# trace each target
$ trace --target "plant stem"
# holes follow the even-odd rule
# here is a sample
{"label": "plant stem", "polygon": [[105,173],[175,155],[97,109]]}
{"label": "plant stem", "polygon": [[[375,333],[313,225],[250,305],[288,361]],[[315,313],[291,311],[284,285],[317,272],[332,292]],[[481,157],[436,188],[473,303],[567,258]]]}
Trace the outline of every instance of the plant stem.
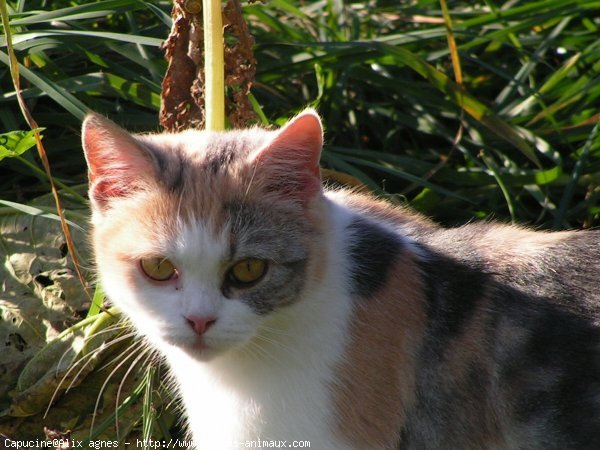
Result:
{"label": "plant stem", "polygon": [[205,71],[205,117],[206,129],[212,131],[220,131],[225,129],[224,119],[225,115],[224,110],[224,71],[223,32],[221,0],[203,0],[204,43],[205,49],[205,59],[204,63]]}

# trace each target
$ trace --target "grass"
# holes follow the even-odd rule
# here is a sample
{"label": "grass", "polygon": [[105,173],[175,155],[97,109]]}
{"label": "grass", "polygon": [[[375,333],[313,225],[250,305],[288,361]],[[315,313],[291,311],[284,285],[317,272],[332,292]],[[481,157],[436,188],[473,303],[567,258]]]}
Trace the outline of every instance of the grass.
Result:
{"label": "grass", "polygon": [[[600,141],[598,130],[600,98],[600,2],[587,0],[556,0],[500,2],[486,1],[449,3],[433,1],[401,2],[389,1],[352,2],[323,1],[299,2],[272,0],[266,4],[243,5],[245,17],[256,40],[257,73],[252,100],[264,121],[279,124],[308,104],[318,107],[327,129],[322,166],[354,176],[378,194],[409,205],[445,224],[458,224],[476,218],[518,222],[545,229],[587,228],[599,225]],[[162,76],[167,67],[159,46],[170,30],[170,1],[105,0],[92,3],[82,0],[45,2],[21,0],[9,3],[13,38],[20,64],[24,98],[35,119],[43,129],[43,141],[61,197],[67,202],[66,216],[83,228],[86,204],[81,195],[86,184],[86,171],[79,141],[80,121],[87,110],[99,111],[132,130],[157,130]],[[0,149],[0,189],[4,215],[19,208],[19,213],[51,212],[48,206],[35,203],[51,189],[38,157],[30,151]],[[156,374],[142,371],[126,402],[159,422],[143,422],[144,433],[166,436],[175,420],[158,414],[149,400],[150,391],[157,389]],[[0,132],[28,129],[19,111],[11,81],[4,37],[0,37]],[[155,380],[152,390],[143,380]],[[106,428],[115,420],[107,417]]]}

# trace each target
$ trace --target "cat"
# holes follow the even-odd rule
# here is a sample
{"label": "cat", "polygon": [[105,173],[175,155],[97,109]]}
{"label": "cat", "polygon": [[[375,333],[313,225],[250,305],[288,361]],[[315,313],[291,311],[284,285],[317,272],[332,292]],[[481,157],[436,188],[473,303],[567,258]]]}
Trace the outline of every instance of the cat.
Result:
{"label": "cat", "polygon": [[600,449],[600,231],[538,232],[523,228],[487,222],[446,229],[412,211],[362,193],[322,187],[319,165],[324,133],[318,114],[309,108],[276,131],[257,128],[222,132],[188,131],[175,134],[130,134],[100,115],[89,115],[83,124],[82,139],[89,170],[94,251],[100,278],[109,297],[128,317],[139,334],[165,357],[182,399],[191,435],[198,450],[228,450],[252,445],[275,446],[280,440],[320,450],[434,449]]}

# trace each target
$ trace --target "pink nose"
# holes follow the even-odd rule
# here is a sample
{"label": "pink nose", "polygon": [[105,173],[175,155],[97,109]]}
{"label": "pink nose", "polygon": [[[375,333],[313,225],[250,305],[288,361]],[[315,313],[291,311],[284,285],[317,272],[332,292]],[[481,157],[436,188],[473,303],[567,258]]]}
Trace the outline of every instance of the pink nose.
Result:
{"label": "pink nose", "polygon": [[198,335],[203,335],[216,321],[216,319],[212,317],[194,316],[186,317],[186,319],[189,324],[194,330]]}

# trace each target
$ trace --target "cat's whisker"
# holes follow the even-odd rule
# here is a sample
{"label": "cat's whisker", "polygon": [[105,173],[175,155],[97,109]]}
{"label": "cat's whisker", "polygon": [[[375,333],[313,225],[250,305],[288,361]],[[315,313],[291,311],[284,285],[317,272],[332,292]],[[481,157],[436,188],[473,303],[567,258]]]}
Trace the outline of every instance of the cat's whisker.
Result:
{"label": "cat's whisker", "polygon": [[[53,392],[45,411],[43,417],[46,417],[60,390],[62,385],[65,381],[78,366],[81,365],[78,371],[64,391],[66,394],[71,389],[83,371],[93,360],[95,356],[104,351],[116,343],[117,343],[122,339],[118,338],[106,342],[100,347],[95,349],[84,355],[79,357],[72,364],[66,372],[61,378]],[[57,363],[55,375],[58,375],[58,372],[63,360],[68,352],[72,351],[72,349],[67,349],[63,354]],[[94,334],[94,336],[101,335],[103,331]]]}
{"label": "cat's whisker", "polygon": [[[278,363],[277,357],[273,354],[266,348],[255,340],[253,340],[248,343],[248,347],[250,347],[258,355],[263,359],[266,359]],[[270,344],[273,343],[269,341],[260,337],[257,337],[261,340],[267,342]]]}
{"label": "cat's whisker", "polygon": [[[292,356],[297,359],[301,361],[303,357],[302,353],[299,353],[295,348],[284,345],[280,342],[262,335],[258,335],[257,339],[268,344],[268,345],[286,352],[287,356]],[[261,345],[257,342],[253,342],[257,347],[262,349],[266,354],[268,354],[271,360],[276,361],[278,360],[278,357],[274,355]]]}
{"label": "cat's whisker", "polygon": [[[86,336],[84,340],[84,346],[94,339],[97,339],[103,335],[109,334],[113,334],[116,332],[121,333],[121,337],[118,333],[115,337],[114,337],[104,341],[101,346],[109,342],[113,342],[115,339],[119,339],[122,337],[129,337],[133,334],[131,331],[127,332],[127,328],[122,326],[118,326],[110,326],[106,328],[96,332],[90,336]],[[122,333],[126,334],[124,335]]]}
{"label": "cat's whisker", "polygon": [[[62,385],[68,377],[76,368],[80,363],[85,367],[91,359],[92,354],[87,354],[89,355],[85,355],[74,362],[64,375],[63,375],[55,388],[46,408],[43,416],[45,419],[60,390]],[[68,392],[68,391],[72,385],[73,381],[71,382],[64,392]],[[58,365],[54,376],[58,375],[59,366]],[[75,378],[76,379],[81,372],[80,370]],[[59,359],[59,364],[61,363],[63,358]]]}
{"label": "cat's whisker", "polygon": [[258,163],[253,165],[253,170],[249,181],[244,192],[244,197],[243,195],[242,203],[245,204],[246,200],[247,199],[250,192],[250,189],[255,179],[258,167]]}
{"label": "cat's whisker", "polygon": [[87,360],[82,366],[66,388],[65,393],[69,392],[81,374],[86,368],[88,364],[92,363],[96,357],[97,357],[104,351],[105,351],[112,346],[117,344],[124,339],[118,338],[104,343],[99,347],[84,355],[79,360]]}
{"label": "cat's whisker", "polygon": [[[131,372],[137,365],[141,359],[145,356],[147,357],[145,363],[147,363],[148,359],[151,357],[154,350],[150,347],[144,347],[140,350],[140,354],[136,358],[131,364],[123,376],[119,384],[117,391],[115,402],[115,428],[117,436],[119,436],[119,426],[118,413],[119,409],[118,406],[120,402],[120,396],[124,385]],[[145,364],[141,365],[144,366]]]}
{"label": "cat's whisker", "polygon": [[[109,333],[113,328],[113,324],[105,329],[99,331],[90,336],[86,336],[83,340],[83,346],[91,339],[102,334]],[[70,346],[64,351],[59,359],[58,363],[56,365],[56,375],[58,375],[58,371],[61,366],[64,359],[69,353],[73,353],[74,349]],[[73,364],[78,364],[80,360],[78,360]]]}
{"label": "cat's whisker", "polygon": [[[137,343],[134,341],[114,357],[101,366],[98,370],[103,370],[117,363],[128,354],[133,350],[137,349]],[[118,342],[114,342],[116,343],[135,338],[135,334],[132,333],[127,335],[120,338]]]}
{"label": "cat's whisker", "polygon": [[251,342],[249,344],[245,346],[242,350],[243,353],[249,356],[253,359],[259,361],[264,359],[268,359],[268,355],[265,354],[264,350],[260,348],[260,346],[255,343]]}
{"label": "cat's whisker", "polygon": [[283,337],[287,341],[293,341],[299,339],[296,335],[285,331],[285,330],[271,326],[262,325],[260,331],[256,335],[256,337],[265,341],[271,344],[287,351],[297,351],[294,348],[284,344],[279,338]]}
{"label": "cat's whisker", "polygon": [[[176,212],[175,219],[177,225],[182,225],[178,222],[180,222],[182,217],[182,206],[184,201],[188,196],[186,189],[187,190],[188,189],[186,184],[184,183],[179,194],[178,199]],[[178,227],[181,228],[181,226]]]}
{"label": "cat's whisker", "polygon": [[265,331],[271,334],[274,334],[278,336],[281,336],[289,338],[293,338],[297,337],[294,334],[290,333],[285,330],[271,326],[262,324],[259,331]]}
{"label": "cat's whisker", "polygon": [[101,398],[104,391],[109,382],[116,372],[130,359],[135,356],[138,351],[135,347],[132,352],[126,355],[121,362],[119,362],[107,376],[100,388],[97,397],[92,414],[92,418],[90,426],[90,439],[92,434],[94,427],[96,416]]}

